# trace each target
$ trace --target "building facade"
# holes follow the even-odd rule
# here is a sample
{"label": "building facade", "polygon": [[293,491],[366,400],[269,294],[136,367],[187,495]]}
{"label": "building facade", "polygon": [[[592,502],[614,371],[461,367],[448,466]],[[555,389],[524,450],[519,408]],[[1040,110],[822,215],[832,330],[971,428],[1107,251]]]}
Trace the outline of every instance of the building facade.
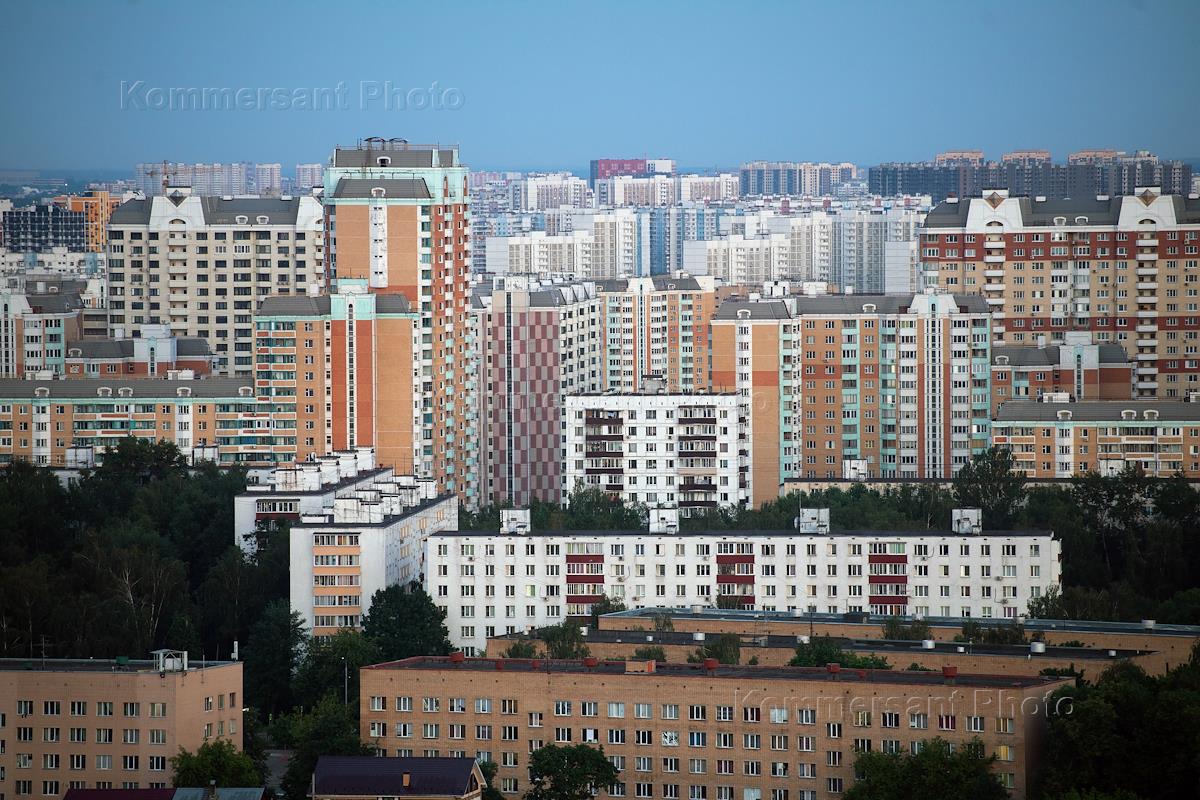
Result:
{"label": "building facade", "polygon": [[944,202],[928,214],[921,236],[921,258],[927,284],[949,291],[982,293],[995,316],[1000,345],[1063,344],[1068,333],[1087,335],[1096,344],[1117,344],[1127,348],[1137,362],[1135,389],[1138,397],[1181,398],[1200,387],[1200,360],[1196,359],[1200,336],[1200,199],[1162,194],[1153,188],[1138,190],[1138,195],[1055,201],[1012,196],[998,189],[985,197]]}
{"label": "building facade", "polygon": [[1029,601],[1060,582],[1060,543],[1047,531],[918,532],[856,531],[828,532],[828,511],[810,509],[797,530],[678,532],[669,513],[652,511],[651,531],[534,531],[515,525],[499,532],[447,530],[429,535],[425,546],[426,590],[447,613],[446,622],[453,645],[479,653],[490,636],[520,632],[590,615],[594,604],[606,596],[633,608],[728,605],[763,611],[931,615],[1014,620],[1025,613]]}
{"label": "building facade", "polygon": [[1065,394],[1071,400],[1128,400],[1133,396],[1136,362],[1128,356],[1122,346],[1113,344],[1101,345],[1075,340],[1076,336],[1068,334],[1064,345],[1049,345],[1042,347],[1018,346],[993,347],[991,380],[994,415],[1001,404],[1010,400],[1027,399],[1039,400],[1045,395]]}
{"label": "building facade", "polygon": [[74,210],[54,204],[40,204],[25,208],[14,208],[3,212],[0,227],[4,239],[0,242],[7,250],[15,252],[35,252],[50,251],[56,248],[64,248],[69,252],[87,252],[89,243],[89,222],[88,213],[82,209]]}
{"label": "building facade", "polygon": [[172,189],[169,195],[126,201],[112,213],[109,228],[108,286],[111,335],[115,338],[139,338],[146,326],[167,326],[173,336],[207,339],[218,359],[217,372],[224,375],[251,375],[254,361],[254,314],[260,301],[269,295],[304,294],[308,287],[323,281],[324,237],[321,221],[321,203],[310,197],[295,199],[237,199],[197,195],[186,189]]}
{"label": "building facade", "polygon": [[599,789],[600,797],[639,797],[815,800],[839,796],[854,784],[854,758],[858,751],[919,752],[931,738],[940,737],[962,748],[977,739],[984,755],[996,756],[995,772],[1016,799],[1032,796],[1046,716],[1041,707],[1067,679],[960,675],[955,668],[929,673],[717,665],[714,659],[695,665],[639,661],[474,659],[457,656],[421,657],[361,668],[361,738],[383,755],[463,753],[499,764],[496,782],[504,796],[518,796],[527,789],[529,754],[547,745],[592,744],[602,748],[619,773],[617,784]]}
{"label": "building facade", "polygon": [[[415,350],[410,363],[419,377],[416,387],[419,434],[412,442],[413,473],[436,479],[443,490],[459,494],[470,507],[478,503],[478,430],[474,419],[476,383],[473,335],[469,313],[471,255],[467,168],[459,161],[458,148],[410,144],[400,140],[367,139],[354,146],[336,148],[324,178],[324,211],[328,249],[325,268],[332,285],[341,289],[362,288],[373,294],[404,296],[415,315]],[[382,463],[387,463],[382,448],[377,447]],[[405,410],[401,424],[411,417]],[[395,400],[406,404],[406,395]]]}
{"label": "building facade", "polygon": [[673,394],[652,392],[639,394],[584,394],[567,396],[563,423],[564,447],[561,500],[565,504],[576,487],[595,487],[624,502],[677,507],[684,516],[723,507],[743,507],[751,492],[747,479],[746,443],[742,441],[738,398],[731,394]]}
{"label": "building facade", "polygon": [[549,283],[523,276],[506,276],[480,287],[474,297],[479,363],[477,370],[483,391],[478,394],[479,406],[482,498],[486,504],[528,505],[531,500],[558,502],[563,487],[564,405],[566,395],[600,390],[603,377],[604,317],[595,284],[589,282]]}
{"label": "building facade", "polygon": [[1012,401],[999,406],[994,424],[994,444],[1013,453],[1014,469],[1031,478],[1069,478],[1091,472],[1112,476],[1127,468],[1139,469],[1148,476],[1166,478],[1180,473],[1190,479],[1200,478],[1200,402],[1099,400],[1075,402],[1056,402],[1057,398],[1047,397],[1048,402]]}
{"label": "building facade", "polygon": [[923,293],[910,297],[882,295],[797,297],[754,301],[725,301],[712,322],[712,389],[733,392],[740,396],[752,461],[750,480],[754,507],[777,496],[781,484],[796,477],[895,477],[903,479],[949,478],[976,453],[987,449],[990,429],[991,316],[981,297]]}
{"label": "building facade", "polygon": [[173,784],[169,760],[182,748],[193,752],[207,742],[225,741],[242,750],[242,663],[206,660],[203,667],[188,661],[187,652],[156,651],[153,661],[132,660],[0,659],[0,787],[0,795],[61,798],[71,789],[128,789],[167,788]]}

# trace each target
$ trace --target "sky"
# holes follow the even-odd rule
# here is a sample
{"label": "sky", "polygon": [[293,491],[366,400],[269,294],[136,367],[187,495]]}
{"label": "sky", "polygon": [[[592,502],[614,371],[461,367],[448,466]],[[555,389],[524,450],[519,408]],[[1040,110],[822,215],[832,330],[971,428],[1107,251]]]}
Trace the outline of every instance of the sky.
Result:
{"label": "sky", "polygon": [[1200,0],[923,0],[812,2],[665,0],[375,2],[78,0],[5,0],[5,62],[0,74],[0,168],[130,169],[140,160],[281,162],[287,175],[298,162],[324,162],[334,146],[372,135],[460,145],[463,162],[477,169],[583,169],[597,157],[670,157],[686,167],[730,167],[753,159],[854,161],[923,160],[944,149],[980,148],[993,158],[1012,148],[1047,148],[1058,158],[1080,148],[1148,149],[1172,158],[1200,156],[1200,65],[1195,56]]}

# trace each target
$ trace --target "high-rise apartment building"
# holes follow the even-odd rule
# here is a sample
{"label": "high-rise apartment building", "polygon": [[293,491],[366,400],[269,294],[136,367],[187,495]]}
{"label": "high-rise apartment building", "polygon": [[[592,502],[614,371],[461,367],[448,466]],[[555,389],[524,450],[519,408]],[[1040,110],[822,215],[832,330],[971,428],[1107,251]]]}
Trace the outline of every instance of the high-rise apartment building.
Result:
{"label": "high-rise apartment building", "polygon": [[718,202],[736,200],[740,197],[740,177],[730,173],[721,173],[717,175],[684,175],[677,178],[676,196],[679,203],[700,202]]}
{"label": "high-rise apartment building", "polygon": [[982,297],[926,293],[911,296],[825,296],[722,302],[712,322],[712,389],[738,393],[752,457],[751,480],[753,506],[775,498],[782,483],[796,479],[884,477],[904,479],[949,478],[974,455],[988,446],[991,395],[990,391],[991,317]]}
{"label": "high-rise apartment building", "polygon": [[717,306],[716,280],[707,276],[685,276],[680,274],[597,282],[603,314],[603,389],[623,392],[645,391],[647,378],[657,380],[670,392],[705,391],[708,387],[709,322]]}
{"label": "high-rise apartment building", "polygon": [[558,502],[563,486],[562,476],[565,396],[599,390],[603,387],[604,319],[595,284],[588,282],[545,282],[526,276],[505,276],[477,288],[473,300],[479,363],[477,372],[482,390],[478,394],[480,427],[481,493],[484,504],[528,505],[531,501]]}
{"label": "high-rise apartment building", "polygon": [[224,741],[241,751],[243,727],[242,663],[207,659],[200,667],[186,652],[156,651],[152,661],[124,659],[0,659],[0,787],[0,796],[61,798],[71,789],[170,789],[173,771],[169,761],[182,749],[194,752],[203,744]]}
{"label": "high-rise apartment building", "polygon": [[243,196],[253,194],[256,174],[255,165],[247,162],[200,164],[154,162],[136,164],[134,171],[134,181],[140,191],[148,198],[158,195],[169,194],[169,189],[175,187],[188,187],[195,196]]}
{"label": "high-rise apartment building", "polygon": [[617,176],[595,180],[594,187],[596,204],[600,207],[666,207],[675,205],[679,200],[679,186],[676,178],[665,175],[652,175],[643,177],[627,176]]}
{"label": "high-rise apartment building", "polygon": [[589,183],[594,189],[597,181],[617,176],[633,176],[674,175],[676,170],[674,160],[662,158],[652,159],[638,159],[597,159],[590,162]]}
{"label": "high-rise apartment building", "polygon": [[664,393],[650,391],[634,394],[584,394],[567,396],[563,422],[564,439],[562,501],[564,505],[577,487],[597,488],[626,503],[676,507],[685,516],[714,509],[744,507],[749,496],[747,444],[742,437],[738,398],[732,394]]}
{"label": "high-rise apartment building", "polygon": [[[416,388],[418,435],[414,440],[414,474],[437,479],[441,490],[457,493],[470,507],[477,503],[478,473],[475,367],[473,333],[469,315],[470,229],[467,168],[460,163],[457,148],[410,144],[401,140],[368,139],[354,146],[336,148],[324,178],[324,205],[327,242],[326,273],[335,286],[347,289],[355,287],[380,295],[402,295],[417,315],[412,365],[419,378]],[[347,347],[357,353],[357,341],[348,333]],[[348,368],[357,368],[358,358],[347,359]],[[357,396],[347,395],[347,403],[358,403]],[[381,448],[380,463],[388,463]]]}
{"label": "high-rise apartment building", "polygon": [[485,240],[485,264],[487,272],[496,275],[527,275],[545,278],[566,277],[589,278],[592,274],[591,261],[593,238],[589,231],[574,231],[551,236],[543,231],[530,231],[521,233],[487,236]]}
{"label": "high-rise apartment building", "polygon": [[708,658],[704,664],[672,664],[644,661],[473,659],[458,654],[447,657],[419,657],[361,668],[361,737],[380,754],[464,753],[499,764],[495,783],[503,794],[515,796],[528,789],[528,755],[546,745],[600,747],[619,772],[616,785],[600,788],[600,796],[619,797],[808,800],[841,796],[855,784],[854,762],[859,751],[918,752],[936,736],[962,749],[978,739],[983,756],[995,756],[994,773],[1016,800],[1033,796],[1050,695],[1070,680],[1025,676],[982,676],[961,674],[954,668],[926,672],[727,666]]}
{"label": "high-rise apartment building", "polygon": [[324,172],[324,165],[319,163],[302,163],[295,166],[295,184],[297,192],[308,193],[315,187],[323,186]]}
{"label": "high-rise apartment building", "polygon": [[263,164],[254,164],[254,192],[261,197],[273,197],[280,196],[282,192],[282,177],[281,164],[277,163]]}
{"label": "high-rise apartment building", "polygon": [[300,461],[325,453],[371,446],[379,463],[409,475],[422,465],[423,433],[420,365],[420,317],[403,294],[370,294],[351,284],[345,290],[322,296],[275,296],[264,299],[255,318],[255,393],[261,402],[283,415],[275,419],[275,444]]}
{"label": "high-rise apartment building", "polygon": [[742,195],[770,196],[774,195],[819,196],[830,194],[841,183],[855,179],[858,167],[848,162],[838,164],[803,162],[772,162],[758,161],[743,164],[740,171],[740,191]]}
{"label": "high-rise apartment building", "polygon": [[33,378],[43,371],[56,377],[64,374],[68,342],[80,339],[82,335],[82,315],[83,303],[78,292],[31,293],[2,291],[0,295],[0,377]]}
{"label": "high-rise apartment building", "polygon": [[54,198],[53,203],[56,207],[72,212],[84,212],[86,220],[86,248],[88,252],[102,253],[107,251],[107,226],[113,210],[121,204],[121,198],[106,191],[90,191],[80,195],[67,195]]}
{"label": "high-rise apartment building", "polygon": [[249,375],[253,367],[253,316],[259,301],[270,295],[304,293],[308,287],[323,281],[325,243],[321,204],[312,197],[285,199],[231,199],[198,196],[178,187],[167,195],[127,201],[113,212],[109,225],[108,266],[110,329],[115,338],[138,338],[145,326],[167,326],[173,335],[206,339],[220,360],[216,368],[220,374]]}
{"label": "high-rise apartment building", "polygon": [[555,173],[542,175],[530,175],[509,183],[510,197],[510,209],[514,211],[535,211],[563,207],[586,208],[591,205],[591,192],[586,181],[568,173]]}
{"label": "high-rise apartment building", "polygon": [[1167,478],[1180,473],[1190,480],[1200,479],[1200,402],[1107,400],[1070,402],[1048,395],[1040,402],[1029,400],[1009,401],[999,407],[993,424],[995,445],[1012,453],[1015,470],[1035,479],[1065,479],[1093,472],[1103,475],[1115,475],[1128,468],[1136,469],[1150,477]]}
{"label": "high-rise apartment building", "polygon": [[1063,344],[1068,334],[1079,333],[1098,343],[1125,346],[1138,363],[1135,387],[1138,397],[1182,398],[1200,386],[1200,200],[1143,188],[1136,195],[1065,200],[1011,197],[1005,190],[990,191],[986,197],[943,202],[927,215],[921,237],[921,258],[927,284],[955,292],[981,292],[994,316],[1001,345]]}
{"label": "high-rise apartment building", "polygon": [[1119,344],[1092,344],[1087,335],[1067,334],[1064,345],[1028,346],[997,346],[992,349],[992,382],[993,416],[1001,404],[1011,400],[1040,399],[1045,395],[1064,395],[1072,400],[1127,400],[1133,397],[1136,363]]}
{"label": "high-rise apartment building", "polygon": [[82,208],[75,209],[57,204],[39,204],[25,208],[14,208],[4,211],[0,223],[0,231],[3,235],[2,246],[12,252],[33,252],[50,251],[56,248],[64,248],[69,252],[88,252],[90,237],[89,213]]}

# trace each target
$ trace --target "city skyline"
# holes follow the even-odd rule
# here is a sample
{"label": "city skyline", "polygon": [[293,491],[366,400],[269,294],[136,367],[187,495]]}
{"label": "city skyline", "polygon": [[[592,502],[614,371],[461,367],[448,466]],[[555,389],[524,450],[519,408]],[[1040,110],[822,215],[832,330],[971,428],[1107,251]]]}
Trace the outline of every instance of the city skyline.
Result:
{"label": "city skyline", "polygon": [[[717,6],[664,4],[646,9],[619,3],[591,17],[576,9],[530,2],[519,15],[510,7],[468,3],[455,18],[456,39],[394,37],[395,30],[439,23],[433,10],[379,6],[365,12],[376,22],[324,46],[321,59],[306,58],[309,13],[282,14],[270,3],[236,9],[246,28],[270,32],[249,49],[242,38],[177,40],[168,33],[205,24],[197,9],[148,5],[133,15],[72,2],[53,8],[62,57],[37,69],[0,78],[0,100],[50,124],[11,127],[0,133],[0,166],[10,169],[113,169],[162,158],[195,162],[244,160],[290,164],[321,159],[331,141],[348,144],[368,134],[462,145],[465,163],[477,169],[583,169],[591,157],[667,155],[682,165],[728,167],[749,159],[849,160],[862,164],[925,159],[942,150],[976,146],[991,155],[1026,147],[1046,147],[1058,158],[1085,147],[1148,148],[1165,157],[1195,158],[1187,133],[1200,123],[1197,86],[1189,81],[1144,80],[1143,70],[1127,68],[1122,52],[1096,54],[1092,42],[1105,41],[1115,18],[1174,18],[1180,23],[1163,28],[1154,63],[1156,76],[1188,74],[1186,32],[1200,22],[1200,6],[1171,2],[1064,4],[1009,13],[932,3],[902,5],[867,3],[831,8],[762,3],[753,18],[786,30],[825,30],[799,48],[765,48],[750,55],[692,59],[663,41],[709,41],[731,21]],[[11,13],[15,62],[34,62],[51,10],[22,3]],[[1109,110],[1118,97],[1137,97],[1141,115],[1113,116]],[[136,41],[137,47],[97,53],[93,41]],[[603,56],[642,38],[646,45],[619,59]],[[562,41],[576,41],[570,59],[558,55]],[[90,147],[78,147],[80,129],[89,131]],[[1022,107],[1021,121],[998,110]]]}

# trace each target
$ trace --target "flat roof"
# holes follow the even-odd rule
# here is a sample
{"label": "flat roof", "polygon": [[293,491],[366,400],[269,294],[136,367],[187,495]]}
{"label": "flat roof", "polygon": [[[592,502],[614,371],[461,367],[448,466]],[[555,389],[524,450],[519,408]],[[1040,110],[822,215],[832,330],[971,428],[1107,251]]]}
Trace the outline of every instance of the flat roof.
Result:
{"label": "flat roof", "polygon": [[[341,522],[334,521],[308,522],[304,521],[302,513],[301,519],[292,524],[290,531],[318,529],[326,529],[330,530],[352,528],[357,530],[368,528],[379,528],[388,526],[401,519],[453,498],[454,494],[446,493],[429,499],[425,499],[416,505],[404,506],[401,512],[397,514],[388,515],[378,522],[359,521]],[[325,509],[320,512],[313,512],[313,516],[325,514]]]}
{"label": "flat roof", "polygon": [[[934,653],[951,656],[971,654],[1025,659],[1031,655],[1029,644],[985,644],[935,640],[933,649],[924,648],[921,641],[874,639],[857,639],[834,636],[828,637],[842,649],[853,652],[871,652],[901,656]],[[692,631],[665,631],[630,629],[598,629],[591,627],[584,638],[587,643],[608,644],[620,644],[639,647],[661,645],[699,647],[704,642],[694,639]],[[1092,660],[1107,660],[1145,655],[1156,651],[1132,649],[1116,649],[1114,655],[1109,655],[1110,648],[1066,647],[1046,644],[1045,652],[1034,657]],[[797,635],[741,633],[737,634],[743,646],[751,646],[794,650],[798,643]],[[515,633],[495,636],[490,639],[508,641],[542,641],[537,634],[531,636]],[[958,653],[958,647],[967,648],[967,653]],[[712,638],[721,634],[711,632]],[[820,633],[813,638],[823,638]]]}
{"label": "flat roof", "polygon": [[776,530],[726,530],[680,531],[656,533],[645,530],[556,530],[533,530],[520,534],[507,534],[494,530],[448,530],[430,533],[429,536],[445,536],[494,537],[509,536],[517,538],[584,537],[664,537],[677,538],[697,537],[741,539],[814,536],[824,538],[849,537],[897,538],[954,537],[968,539],[987,537],[1049,537],[1054,534],[1048,530],[985,530],[977,534],[962,534],[947,530],[843,530],[826,533],[802,533],[796,529]]}
{"label": "flat roof", "polygon": [[[419,656],[406,659],[362,667],[366,670],[417,670],[481,672],[553,673],[566,674],[629,675],[639,678],[701,678],[746,679],[862,683],[920,686],[942,686],[947,681],[940,672],[924,672],[900,670],[872,670],[842,669],[836,674],[823,667],[784,667],[729,665],[719,665],[709,673],[703,664],[669,663],[658,662],[653,673],[626,672],[627,662],[623,660],[597,660],[594,666],[588,666],[584,660],[520,659],[492,658],[466,658],[455,664],[449,656]],[[970,674],[959,674],[955,680],[956,685],[981,688],[1031,688],[1060,681],[1041,677]]]}
{"label": "flat roof", "polygon": [[[602,616],[607,617],[646,618],[657,615],[700,620],[721,620],[751,622],[784,622],[807,626],[810,622],[826,624],[858,624],[877,628],[893,617],[861,613],[841,614],[774,611],[729,610],[707,607],[695,611],[688,607],[649,607],[613,612]],[[1019,621],[1027,631],[1067,631],[1181,636],[1200,637],[1200,625],[1187,625],[1156,623],[1152,629],[1139,622],[1062,620],[1026,618]],[[967,619],[960,617],[939,617],[927,616],[921,619],[932,627],[945,627],[960,628]],[[969,618],[985,627],[1005,627],[1012,624],[1014,620]],[[906,616],[897,618],[906,623],[917,621],[915,617]]]}
{"label": "flat roof", "polygon": [[[9,658],[0,658],[0,672],[52,672],[111,673],[134,674],[158,671],[154,661],[145,659],[130,659],[122,661],[115,659],[49,659],[33,658],[29,659]],[[204,669],[242,663],[228,660],[211,660],[189,659],[189,672]]]}
{"label": "flat roof", "polygon": [[[247,490],[235,496],[236,498],[245,497],[254,497],[258,499],[276,496],[300,496],[319,495],[344,489],[355,484],[392,471],[390,467],[378,467],[361,471],[352,476],[342,478],[335,482],[324,484],[320,488],[303,490],[299,489],[293,490],[281,489],[272,483],[248,485]],[[293,466],[282,468],[287,469],[299,468],[303,464],[317,464],[321,462],[299,462]]]}

